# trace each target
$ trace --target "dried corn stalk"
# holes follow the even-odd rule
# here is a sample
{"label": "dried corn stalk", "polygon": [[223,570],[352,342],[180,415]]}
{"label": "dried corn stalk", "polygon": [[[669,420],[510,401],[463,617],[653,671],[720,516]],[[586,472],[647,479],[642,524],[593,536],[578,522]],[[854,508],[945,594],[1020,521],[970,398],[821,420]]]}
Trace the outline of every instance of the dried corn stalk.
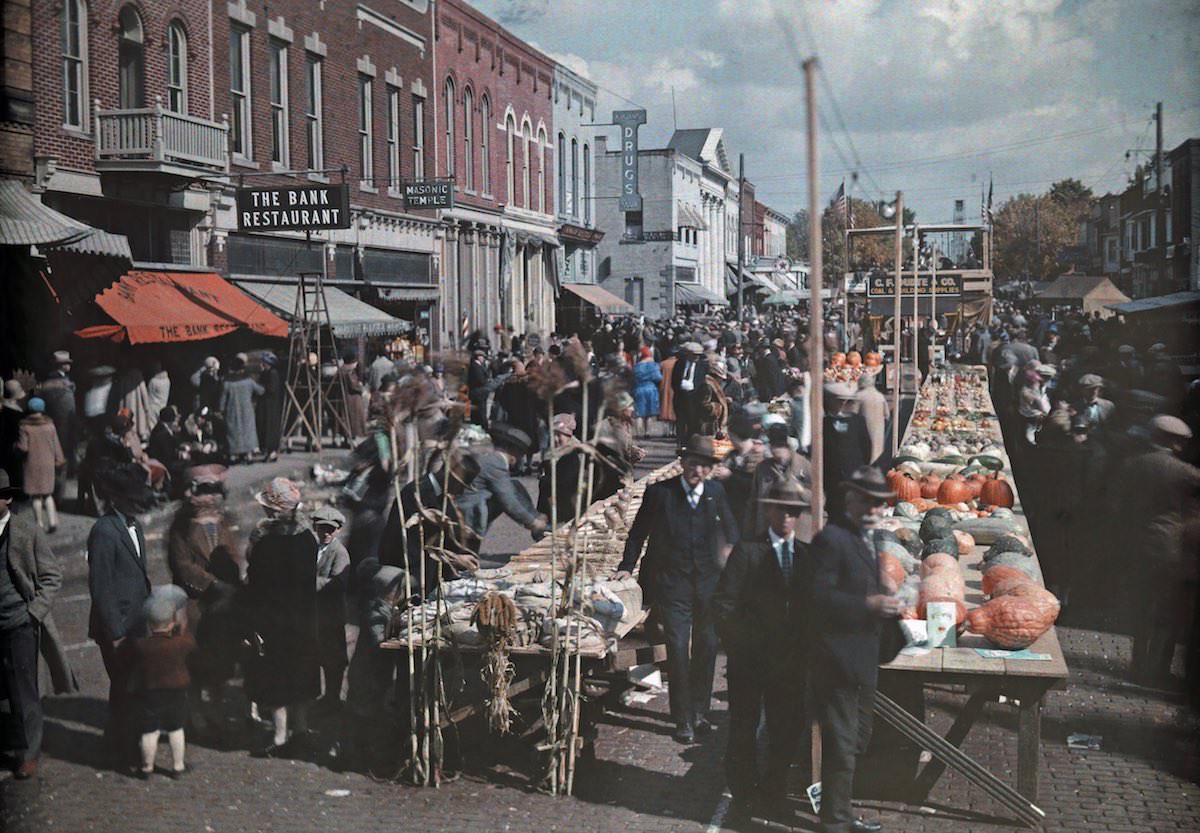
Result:
{"label": "dried corn stalk", "polygon": [[479,602],[471,619],[487,642],[481,676],[490,693],[487,702],[488,723],[491,730],[502,736],[508,734],[511,729],[512,718],[516,713],[509,700],[508,693],[515,669],[509,658],[509,652],[518,622],[519,613],[512,599],[498,592],[490,592]]}

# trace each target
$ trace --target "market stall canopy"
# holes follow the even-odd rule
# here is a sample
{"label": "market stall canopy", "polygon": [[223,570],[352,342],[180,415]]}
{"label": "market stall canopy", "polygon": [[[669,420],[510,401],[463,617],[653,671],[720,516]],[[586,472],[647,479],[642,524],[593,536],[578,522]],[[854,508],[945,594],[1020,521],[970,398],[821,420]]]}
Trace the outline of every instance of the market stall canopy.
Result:
{"label": "market stall canopy", "polygon": [[108,338],[133,344],[203,340],[222,336],[240,329],[248,329],[263,336],[287,338],[288,324],[215,273],[129,271],[117,283],[97,296],[96,302],[116,323],[93,326],[79,330],[76,334],[85,338]]}
{"label": "market stall canopy", "polygon": [[[760,293],[769,294],[777,292],[781,289],[762,273],[756,273],[743,269],[742,274],[743,288],[753,288]],[[735,265],[727,264],[727,272],[726,277],[728,294],[736,294],[738,288],[737,283],[737,269]]]}
{"label": "market stall canopy", "polygon": [[677,303],[681,305],[702,305],[707,304],[728,306],[729,302],[718,294],[698,284],[690,284],[676,283],[675,287]]}
{"label": "market stall canopy", "polygon": [[593,305],[601,312],[610,313],[630,313],[636,311],[635,307],[612,293],[597,285],[589,284],[564,284],[562,288],[584,301]]}
{"label": "market stall canopy", "polygon": [[1034,300],[1043,304],[1079,304],[1087,316],[1098,310],[1104,318],[1114,314],[1106,308],[1110,306],[1131,300],[1106,277],[1068,274],[1060,277],[1047,287],[1035,294]]}
{"label": "market stall canopy", "polygon": [[[339,338],[347,338],[393,336],[411,330],[409,322],[394,317],[326,283],[324,290],[330,321],[334,335]],[[269,282],[240,279],[235,279],[236,285],[289,320],[294,319],[299,283],[281,280]]]}
{"label": "market stall canopy", "polygon": [[95,230],[91,227],[44,205],[17,180],[0,180],[0,245],[9,246],[47,245],[68,243],[82,238]]}
{"label": "market stall canopy", "polygon": [[1109,310],[1122,315],[1130,316],[1154,312],[1182,312],[1188,307],[1200,307],[1200,291],[1193,290],[1173,293],[1118,303],[1113,303],[1106,305]]}

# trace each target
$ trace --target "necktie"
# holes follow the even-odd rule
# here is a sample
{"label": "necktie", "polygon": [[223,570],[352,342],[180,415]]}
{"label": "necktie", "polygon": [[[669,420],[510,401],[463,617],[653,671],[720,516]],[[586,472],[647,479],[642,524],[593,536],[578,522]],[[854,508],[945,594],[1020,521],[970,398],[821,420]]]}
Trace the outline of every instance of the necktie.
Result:
{"label": "necktie", "polygon": [[792,554],[791,547],[788,541],[784,540],[779,543],[780,562],[785,581],[790,582],[792,571]]}
{"label": "necktie", "polygon": [[697,506],[699,498],[695,490],[688,490],[688,501],[692,509],[695,509]]}

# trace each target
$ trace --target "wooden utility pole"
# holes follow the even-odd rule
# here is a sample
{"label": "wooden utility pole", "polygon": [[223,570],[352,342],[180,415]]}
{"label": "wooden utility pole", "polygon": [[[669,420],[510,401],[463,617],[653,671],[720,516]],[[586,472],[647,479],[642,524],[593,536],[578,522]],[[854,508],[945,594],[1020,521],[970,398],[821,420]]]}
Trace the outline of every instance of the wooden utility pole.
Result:
{"label": "wooden utility pole", "polygon": [[823,303],[821,295],[823,278],[821,220],[818,191],[820,182],[817,161],[817,126],[814,81],[818,62],[814,56],[803,63],[807,111],[807,154],[809,197],[810,271],[810,383],[812,508],[813,530],[814,535],[823,528],[823,448]]}
{"label": "wooden utility pole", "polygon": [[744,232],[743,219],[745,178],[744,171],[744,153],[739,153],[739,188],[737,256],[737,277],[736,282],[737,292],[736,303],[737,319],[740,324],[744,319],[744,289],[743,278],[745,258]]}
{"label": "wooden utility pole", "polygon": [[918,351],[919,347],[919,285],[920,261],[920,239],[919,226],[914,223],[914,255],[913,274],[914,278],[913,299],[912,357],[912,363],[915,391],[919,388],[921,381],[919,377]]}
{"label": "wooden utility pole", "polygon": [[895,206],[896,225],[895,230],[895,281],[894,294],[893,359],[895,378],[893,389],[892,426],[892,451],[894,457],[898,453],[901,423],[900,414],[901,386],[901,319],[902,315],[901,304],[902,265],[903,241],[903,211],[902,192],[897,190]]}

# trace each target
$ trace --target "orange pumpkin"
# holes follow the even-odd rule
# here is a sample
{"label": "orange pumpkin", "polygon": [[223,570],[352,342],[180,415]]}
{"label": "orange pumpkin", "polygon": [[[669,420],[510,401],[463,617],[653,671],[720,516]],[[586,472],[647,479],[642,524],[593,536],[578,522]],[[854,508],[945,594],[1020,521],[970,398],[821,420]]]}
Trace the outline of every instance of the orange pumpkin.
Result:
{"label": "orange pumpkin", "polygon": [[872,351],[865,354],[864,361],[865,365],[871,367],[875,367],[882,364],[882,355],[878,352]]}
{"label": "orange pumpkin", "polygon": [[926,474],[920,478],[919,482],[920,486],[920,497],[927,499],[937,499],[939,489],[943,482],[941,478],[934,474]]}
{"label": "orange pumpkin", "polygon": [[862,355],[857,351],[851,351],[846,356],[846,364],[852,367],[859,367],[862,363]]}
{"label": "orange pumpkin", "polygon": [[845,365],[846,361],[846,355],[842,352],[836,352],[831,355],[830,360],[831,365],[835,367],[840,367]]}
{"label": "orange pumpkin", "polygon": [[986,475],[979,473],[974,473],[967,477],[966,481],[971,490],[973,498],[979,498],[983,484],[989,479]]}
{"label": "orange pumpkin", "polygon": [[982,484],[979,495],[979,499],[982,504],[990,506],[999,506],[1011,509],[1015,503],[1015,496],[1011,487],[1007,481],[997,475],[988,479]]}
{"label": "orange pumpkin", "polygon": [[971,489],[962,478],[955,479],[950,477],[942,482],[937,494],[937,499],[940,504],[949,505],[969,502],[972,498]]}
{"label": "orange pumpkin", "polygon": [[895,480],[890,484],[895,494],[894,499],[890,499],[889,503],[893,504],[897,502],[911,502],[921,498],[921,489],[919,483],[906,475],[901,474],[899,478]]}

